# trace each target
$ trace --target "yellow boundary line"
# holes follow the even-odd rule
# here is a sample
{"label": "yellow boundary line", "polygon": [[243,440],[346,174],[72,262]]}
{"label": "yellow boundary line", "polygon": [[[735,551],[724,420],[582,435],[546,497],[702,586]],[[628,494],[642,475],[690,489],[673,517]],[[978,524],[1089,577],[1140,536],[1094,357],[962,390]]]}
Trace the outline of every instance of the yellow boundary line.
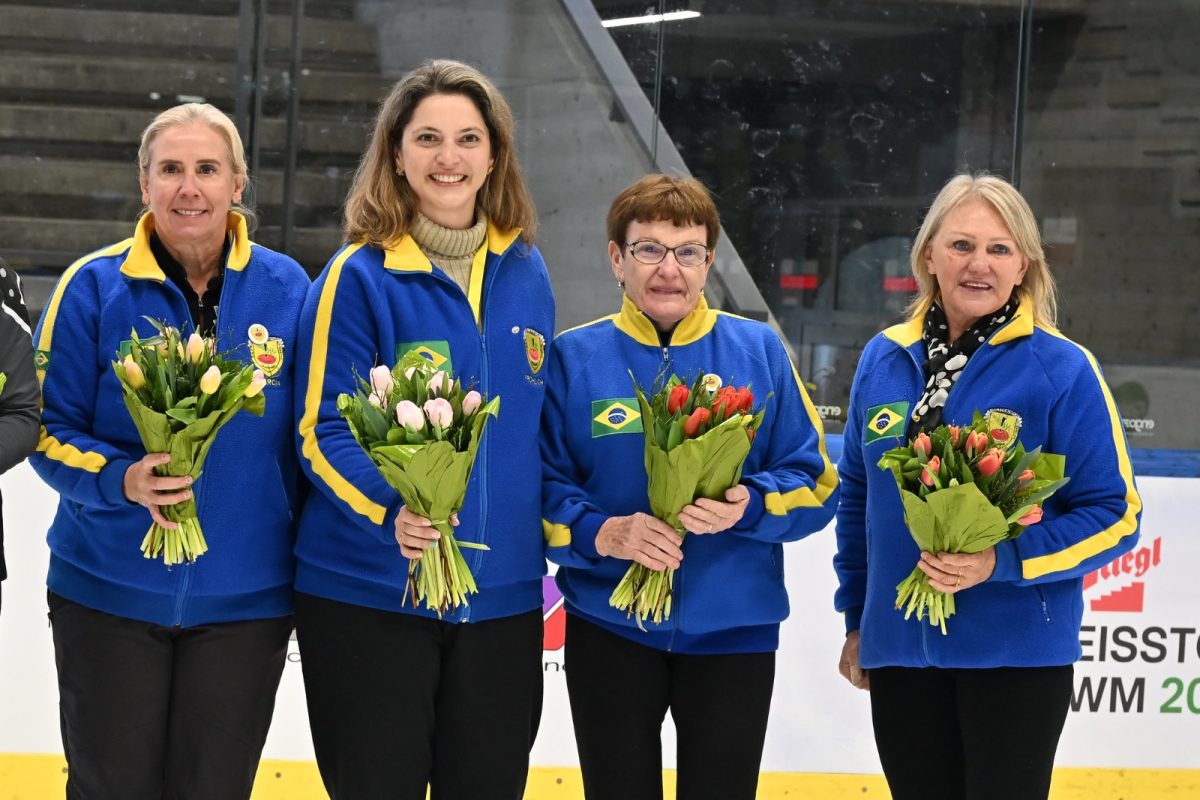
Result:
{"label": "yellow boundary line", "polygon": [[[1200,798],[1200,770],[1092,769],[1056,768],[1050,800],[1152,800]],[[888,800],[890,796],[882,776],[808,773],[762,773],[757,800],[782,800],[799,797],[815,800],[843,800],[850,797],[868,800]],[[63,796],[66,778],[66,762],[61,756],[44,755],[0,754],[0,786],[4,786],[4,800],[41,800]],[[260,765],[252,800],[322,800],[326,799],[315,763],[304,761],[265,760]],[[583,796],[579,769],[542,767],[531,769],[525,800],[581,800]],[[667,769],[663,774],[667,797],[674,797],[675,772]]]}

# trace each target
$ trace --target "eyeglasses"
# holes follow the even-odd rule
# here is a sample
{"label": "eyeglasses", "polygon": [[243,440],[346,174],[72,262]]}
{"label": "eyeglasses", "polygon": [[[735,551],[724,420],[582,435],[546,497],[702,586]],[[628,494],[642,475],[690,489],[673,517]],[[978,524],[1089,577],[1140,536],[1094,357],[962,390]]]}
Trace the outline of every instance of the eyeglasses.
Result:
{"label": "eyeglasses", "polygon": [[665,259],[668,253],[673,253],[677,262],[681,267],[690,268],[698,268],[707,262],[711,249],[705,245],[698,243],[686,243],[673,247],[669,247],[659,242],[652,240],[638,240],[626,246],[635,260],[648,265],[657,265]]}

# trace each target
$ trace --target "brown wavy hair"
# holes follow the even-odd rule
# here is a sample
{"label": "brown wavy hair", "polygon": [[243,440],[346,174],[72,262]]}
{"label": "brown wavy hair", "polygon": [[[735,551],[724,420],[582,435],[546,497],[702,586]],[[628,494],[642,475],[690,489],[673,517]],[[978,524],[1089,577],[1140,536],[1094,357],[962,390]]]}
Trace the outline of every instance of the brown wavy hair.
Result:
{"label": "brown wavy hair", "polygon": [[412,230],[419,202],[407,180],[395,173],[395,155],[400,146],[402,135],[419,102],[434,94],[463,95],[472,101],[485,121],[490,141],[493,167],[476,196],[479,208],[499,230],[521,229],[521,239],[532,244],[536,229],[536,212],[516,156],[515,123],[509,104],[492,82],[476,69],[461,62],[440,59],[427,61],[398,81],[381,104],[367,150],[363,154],[344,205],[343,230],[346,242],[363,242],[380,246],[398,241]]}
{"label": "brown wavy hair", "polygon": [[706,246],[715,248],[719,233],[719,215],[709,190],[695,178],[654,173],[643,177],[622,191],[613,201],[607,216],[608,239],[624,249],[629,225],[635,222],[668,221],[677,226],[703,225],[706,229]]}

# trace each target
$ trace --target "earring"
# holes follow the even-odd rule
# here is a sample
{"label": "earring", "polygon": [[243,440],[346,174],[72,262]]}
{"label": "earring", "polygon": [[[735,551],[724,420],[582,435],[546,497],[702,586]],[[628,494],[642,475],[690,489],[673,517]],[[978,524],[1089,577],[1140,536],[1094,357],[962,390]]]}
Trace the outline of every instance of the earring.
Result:
{"label": "earring", "polygon": [[617,279],[617,284],[619,288],[619,290],[624,291],[625,287],[625,282],[621,279]]}
{"label": "earring", "polygon": [[402,167],[398,166],[395,168],[395,172],[397,176],[402,177],[404,176],[404,172]]}

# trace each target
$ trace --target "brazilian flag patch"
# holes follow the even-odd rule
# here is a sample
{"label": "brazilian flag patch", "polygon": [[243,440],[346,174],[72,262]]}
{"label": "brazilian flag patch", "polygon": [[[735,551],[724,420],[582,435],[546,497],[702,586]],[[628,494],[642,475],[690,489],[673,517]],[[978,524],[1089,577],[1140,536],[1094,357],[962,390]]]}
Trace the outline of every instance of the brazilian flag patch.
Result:
{"label": "brazilian flag patch", "polygon": [[625,433],[639,433],[643,431],[642,421],[636,398],[615,398],[593,401],[591,406],[592,420],[592,438]]}
{"label": "brazilian flag patch", "polygon": [[863,444],[869,444],[880,439],[891,437],[899,437],[903,434],[908,412],[910,406],[910,402],[896,402],[889,404],[874,406],[868,410],[866,416],[867,420],[864,433]]}
{"label": "brazilian flag patch", "polygon": [[395,349],[395,358],[397,363],[406,355],[411,352],[415,352],[428,360],[436,370],[452,371],[451,355],[448,341],[442,340],[431,340],[402,343],[398,344]]}
{"label": "brazilian flag patch", "polygon": [[50,351],[40,349],[35,351],[34,361],[35,369],[41,371],[45,371],[47,368],[50,361]]}

